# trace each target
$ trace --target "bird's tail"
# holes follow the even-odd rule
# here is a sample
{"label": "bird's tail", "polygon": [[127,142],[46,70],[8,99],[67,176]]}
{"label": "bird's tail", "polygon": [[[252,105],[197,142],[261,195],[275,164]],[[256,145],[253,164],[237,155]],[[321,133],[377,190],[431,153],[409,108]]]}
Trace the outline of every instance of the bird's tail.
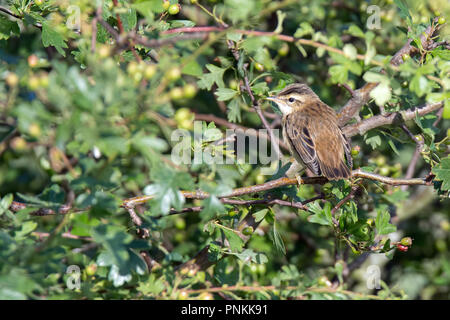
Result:
{"label": "bird's tail", "polygon": [[351,175],[351,173],[350,169],[346,166],[344,162],[342,160],[339,165],[338,167],[323,166],[321,169],[323,176],[330,180],[348,179]]}

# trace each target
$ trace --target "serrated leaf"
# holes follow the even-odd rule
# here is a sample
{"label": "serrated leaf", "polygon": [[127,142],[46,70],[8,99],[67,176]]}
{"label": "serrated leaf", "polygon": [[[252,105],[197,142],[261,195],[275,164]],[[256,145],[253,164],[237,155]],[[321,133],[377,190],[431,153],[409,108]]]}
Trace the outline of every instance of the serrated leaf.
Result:
{"label": "serrated leaf", "polygon": [[228,102],[227,108],[228,110],[227,117],[230,122],[236,123],[240,123],[241,121],[241,109],[239,104],[239,100],[238,98],[234,98],[229,104]]}
{"label": "serrated leaf", "polygon": [[215,93],[216,96],[219,101],[226,101],[230,100],[236,96],[238,92],[232,89],[226,88],[218,88]]}
{"label": "serrated leaf", "polygon": [[225,86],[223,81],[223,77],[224,73],[226,70],[226,68],[221,68],[211,64],[207,64],[206,67],[210,73],[206,73],[201,76],[199,81],[197,82],[200,88],[204,89],[211,90],[211,87],[215,84],[220,88]]}
{"label": "serrated leaf", "polygon": [[376,86],[370,93],[370,97],[372,97],[377,105],[380,106],[384,106],[384,104],[388,102],[391,98],[391,89],[388,83],[383,82]]}
{"label": "serrated leaf", "polygon": [[58,52],[65,57],[65,52],[63,49],[68,47],[66,43],[67,39],[61,34],[54,29],[48,22],[43,22],[42,25],[42,42],[45,48],[46,47],[51,46],[55,47]]}
{"label": "serrated leaf", "polygon": [[397,230],[396,226],[389,223],[391,217],[388,211],[382,210],[381,210],[377,212],[377,216],[375,221],[375,225],[378,232],[378,234],[383,235],[391,233],[396,231]]}
{"label": "serrated leaf", "polygon": [[3,15],[0,15],[0,40],[6,40],[10,38],[11,34],[19,35],[20,34],[20,30],[18,25],[17,22],[9,20],[8,18]]}
{"label": "serrated leaf", "polygon": [[333,225],[331,213],[331,205],[328,201],[325,205],[323,209],[322,208],[318,202],[316,201],[317,202],[309,203],[308,206],[309,210],[313,212],[315,214],[313,214],[308,217],[308,221],[312,223],[316,223],[322,225],[326,225],[331,226]]}
{"label": "serrated leaf", "polygon": [[347,81],[348,77],[348,70],[345,66],[341,65],[336,65],[329,68],[329,72],[331,76],[331,81],[334,83],[344,83]]}
{"label": "serrated leaf", "polygon": [[441,163],[433,168],[432,171],[436,176],[436,180],[442,181],[442,184],[441,189],[444,190],[450,190],[450,156],[445,157],[447,158],[442,159]]}

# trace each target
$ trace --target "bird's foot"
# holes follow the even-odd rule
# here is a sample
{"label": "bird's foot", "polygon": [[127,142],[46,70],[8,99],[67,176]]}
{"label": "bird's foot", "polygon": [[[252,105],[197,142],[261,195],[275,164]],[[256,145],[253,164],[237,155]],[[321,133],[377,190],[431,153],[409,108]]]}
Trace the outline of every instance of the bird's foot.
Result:
{"label": "bird's foot", "polygon": [[303,180],[301,176],[302,175],[297,174],[296,176],[295,174],[295,177],[298,183],[298,187],[299,186],[303,184],[304,184]]}

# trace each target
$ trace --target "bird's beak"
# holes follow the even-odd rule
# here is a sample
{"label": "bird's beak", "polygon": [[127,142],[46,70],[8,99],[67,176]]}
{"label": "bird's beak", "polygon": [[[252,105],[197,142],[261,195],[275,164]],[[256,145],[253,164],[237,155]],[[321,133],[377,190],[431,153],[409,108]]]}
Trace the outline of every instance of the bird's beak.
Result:
{"label": "bird's beak", "polygon": [[278,103],[280,101],[277,97],[273,96],[269,96],[271,97],[267,97],[266,100],[272,101],[276,103]]}

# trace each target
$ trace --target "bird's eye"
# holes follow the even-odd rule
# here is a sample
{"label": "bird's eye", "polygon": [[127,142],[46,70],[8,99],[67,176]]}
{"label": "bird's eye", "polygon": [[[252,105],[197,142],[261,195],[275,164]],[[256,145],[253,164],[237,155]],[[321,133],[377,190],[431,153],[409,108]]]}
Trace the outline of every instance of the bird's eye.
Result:
{"label": "bird's eye", "polygon": [[292,97],[287,100],[292,103],[296,100]]}

